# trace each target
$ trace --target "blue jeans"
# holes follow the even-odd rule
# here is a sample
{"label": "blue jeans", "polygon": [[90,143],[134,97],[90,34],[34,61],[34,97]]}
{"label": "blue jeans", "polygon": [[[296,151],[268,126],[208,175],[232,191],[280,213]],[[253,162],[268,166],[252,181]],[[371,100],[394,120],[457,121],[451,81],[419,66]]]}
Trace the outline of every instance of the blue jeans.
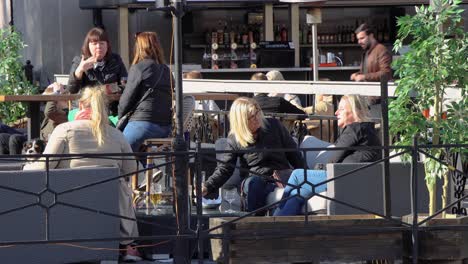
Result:
{"label": "blue jeans", "polygon": [[[270,192],[274,190],[276,186],[273,183],[269,182],[263,177],[255,175],[250,176],[242,183],[244,195],[246,196],[245,202],[246,202],[245,210],[248,212],[254,211],[266,205],[266,198]],[[266,211],[258,212],[257,211],[256,215],[265,215]]]}
{"label": "blue jeans", "polygon": [[123,132],[124,136],[127,141],[131,146],[131,147],[134,152],[138,152],[140,146],[146,139],[153,138],[164,138],[168,137],[171,131],[171,125],[167,125],[165,126],[146,121],[130,121],[125,128]]}
{"label": "blue jeans", "polygon": [[[282,202],[274,213],[275,216],[293,215],[297,215],[301,213],[302,207],[306,200],[310,198],[314,194],[312,185],[315,185],[326,180],[326,171],[320,170],[307,170],[306,178],[307,182],[304,182],[304,169],[295,169],[292,173],[288,181],[288,185],[284,188],[283,199],[297,194],[299,188],[300,197],[294,197]],[[315,186],[315,193],[319,193],[326,190],[326,184],[321,184],[323,185]],[[298,186],[298,188],[295,188],[289,185],[289,184]]]}

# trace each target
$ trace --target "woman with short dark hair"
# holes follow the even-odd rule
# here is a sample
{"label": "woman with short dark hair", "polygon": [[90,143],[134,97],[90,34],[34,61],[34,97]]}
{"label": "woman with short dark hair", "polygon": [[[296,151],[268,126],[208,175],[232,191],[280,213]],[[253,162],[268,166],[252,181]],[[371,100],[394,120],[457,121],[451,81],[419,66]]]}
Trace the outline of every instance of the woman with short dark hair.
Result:
{"label": "woman with short dark hair", "polygon": [[[127,78],[127,70],[120,56],[112,52],[111,45],[107,34],[105,30],[101,28],[95,27],[88,32],[83,42],[81,50],[81,56],[76,56],[74,57],[70,71],[68,85],[68,90],[72,93],[78,93],[83,87],[108,84],[124,85]],[[110,108],[110,115],[117,115],[117,102],[112,102]],[[121,92],[119,91],[111,91],[114,92]]]}

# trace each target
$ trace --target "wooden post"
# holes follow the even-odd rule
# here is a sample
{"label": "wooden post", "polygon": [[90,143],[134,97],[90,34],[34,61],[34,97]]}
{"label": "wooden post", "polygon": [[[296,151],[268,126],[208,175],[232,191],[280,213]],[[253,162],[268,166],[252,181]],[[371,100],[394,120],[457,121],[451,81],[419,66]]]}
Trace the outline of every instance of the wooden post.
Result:
{"label": "wooden post", "polygon": [[274,26],[273,15],[273,5],[271,4],[265,4],[264,9],[264,25],[265,41],[273,41],[274,39],[273,24]]}
{"label": "wooden post", "polygon": [[119,31],[118,29],[119,35],[119,53],[127,69],[129,68],[129,41],[128,20],[128,8],[126,7],[119,7]]}
{"label": "wooden post", "polygon": [[295,68],[300,66],[300,50],[299,29],[299,21],[300,19],[299,4],[291,4],[289,8],[290,26],[290,41],[292,41],[294,45],[295,53],[294,51],[295,57],[294,64]]}

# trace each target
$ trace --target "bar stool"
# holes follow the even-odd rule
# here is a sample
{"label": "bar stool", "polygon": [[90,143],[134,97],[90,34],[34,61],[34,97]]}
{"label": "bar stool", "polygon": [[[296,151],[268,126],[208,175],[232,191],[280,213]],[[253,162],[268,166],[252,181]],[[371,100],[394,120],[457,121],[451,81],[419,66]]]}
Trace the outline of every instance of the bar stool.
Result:
{"label": "bar stool", "polygon": [[[146,181],[145,192],[138,191],[138,175],[135,176],[132,181],[132,187],[134,191],[134,198],[133,200],[135,204],[142,198],[146,198],[146,203],[149,204],[150,200],[150,195],[151,187],[153,180],[153,170],[152,166],[154,158],[154,155],[148,154],[147,157],[147,163],[150,167],[145,171],[145,179]],[[183,95],[183,121],[184,131],[189,133],[191,129],[194,109],[195,109],[195,100],[194,96],[188,95]],[[146,152],[151,153],[161,152],[165,149],[171,150],[171,144],[174,138],[170,137],[171,138],[152,138],[144,140],[144,144],[146,147]],[[159,181],[161,179],[157,179],[155,182]],[[190,141],[190,137],[186,140]]]}

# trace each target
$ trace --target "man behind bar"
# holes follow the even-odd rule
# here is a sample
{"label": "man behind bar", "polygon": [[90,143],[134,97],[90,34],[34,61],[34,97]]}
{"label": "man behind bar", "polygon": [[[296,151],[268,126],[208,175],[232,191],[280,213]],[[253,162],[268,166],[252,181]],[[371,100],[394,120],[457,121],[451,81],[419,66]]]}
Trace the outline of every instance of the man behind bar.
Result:
{"label": "man behind bar", "polygon": [[361,67],[360,71],[352,74],[350,79],[354,81],[380,81],[381,77],[386,75],[390,80],[391,76],[391,64],[392,58],[391,54],[384,45],[381,44],[375,39],[373,29],[365,23],[359,26],[355,31],[358,43],[362,48],[365,52],[363,53],[361,63]]}

